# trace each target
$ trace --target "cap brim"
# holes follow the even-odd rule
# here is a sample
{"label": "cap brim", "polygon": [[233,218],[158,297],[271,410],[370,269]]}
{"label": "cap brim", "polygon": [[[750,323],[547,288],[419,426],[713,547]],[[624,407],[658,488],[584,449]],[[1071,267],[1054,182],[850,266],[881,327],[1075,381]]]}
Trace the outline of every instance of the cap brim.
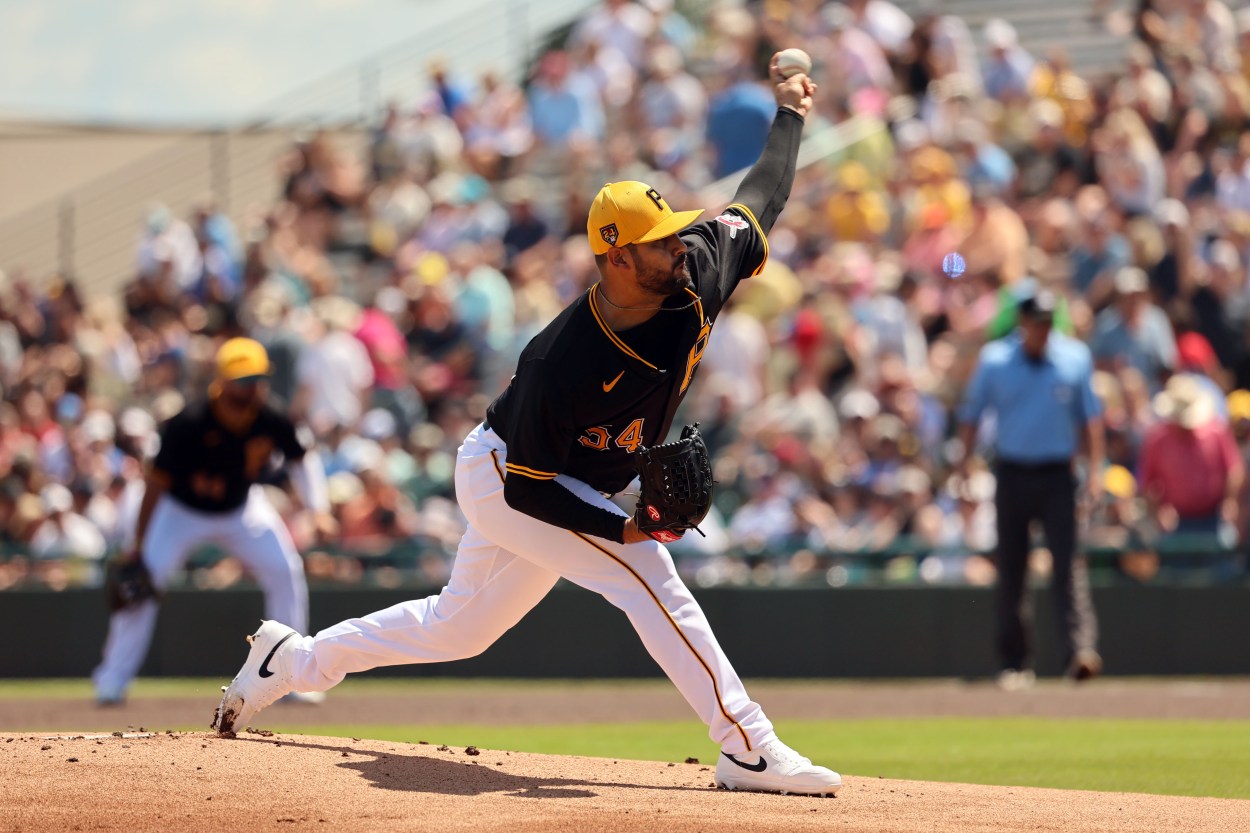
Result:
{"label": "cap brim", "polygon": [[269,374],[265,373],[259,373],[222,379],[221,381],[226,384],[255,384],[269,380]]}
{"label": "cap brim", "polygon": [[634,243],[644,243],[662,239],[677,233],[688,226],[704,213],[703,209],[692,210],[672,213],[649,231],[635,240]]}

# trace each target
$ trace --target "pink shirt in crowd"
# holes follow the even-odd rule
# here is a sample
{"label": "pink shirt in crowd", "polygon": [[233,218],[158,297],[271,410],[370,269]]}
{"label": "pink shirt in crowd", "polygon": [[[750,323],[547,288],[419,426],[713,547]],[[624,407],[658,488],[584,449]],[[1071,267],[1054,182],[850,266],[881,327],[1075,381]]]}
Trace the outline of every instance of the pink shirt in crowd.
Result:
{"label": "pink shirt in crowd", "polygon": [[375,308],[369,308],[364,311],[362,321],[354,335],[367,349],[373,368],[377,387],[389,390],[399,389],[407,383],[400,368],[407,351],[407,344],[403,335],[390,317],[385,313]]}
{"label": "pink shirt in crowd", "polygon": [[1158,495],[1162,503],[1173,506],[1181,518],[1198,518],[1213,515],[1219,510],[1230,475],[1240,471],[1243,464],[1232,431],[1219,420],[1213,420],[1191,432],[1173,423],[1159,423],[1147,433],[1140,456],[1141,479],[1145,492]]}

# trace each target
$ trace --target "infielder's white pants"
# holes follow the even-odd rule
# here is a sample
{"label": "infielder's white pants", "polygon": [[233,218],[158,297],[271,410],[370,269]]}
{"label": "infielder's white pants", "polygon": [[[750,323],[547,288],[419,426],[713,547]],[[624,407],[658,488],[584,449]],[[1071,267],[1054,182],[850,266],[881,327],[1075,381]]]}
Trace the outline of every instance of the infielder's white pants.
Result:
{"label": "infielder's white pants", "polygon": [[[141,552],[155,586],[162,591],[183,567],[191,553],[207,543],[218,544],[239,560],[264,591],[265,616],[282,622],[303,633],[307,629],[308,593],[301,559],[282,520],[259,486],[252,487],[244,507],[226,514],[205,513],[190,508],[165,494],[155,507]],[[155,627],[158,613],[158,601],[151,599],[112,614],[101,663],[92,674],[97,696],[106,699],[120,698],[144,661]]]}
{"label": "infielder's white pants", "polygon": [[[683,583],[667,550],[656,541],[624,545],[558,528],[511,509],[502,496],[506,447],[494,432],[481,425],[470,434],[459,451],[456,470],[457,497],[470,525],[460,544],[448,585],[437,595],[400,604],[361,618],[346,621],[301,640],[292,663],[295,691],[325,691],[349,674],[381,666],[462,659],[481,653],[534,607],[561,577],[600,594],[625,612],[650,653],[709,727],[709,736],[732,754],[746,752],[775,737],[771,722],[751,699],[713,635],[705,616]],[[621,510],[583,482],[561,475],[557,481],[586,501],[621,515]]]}

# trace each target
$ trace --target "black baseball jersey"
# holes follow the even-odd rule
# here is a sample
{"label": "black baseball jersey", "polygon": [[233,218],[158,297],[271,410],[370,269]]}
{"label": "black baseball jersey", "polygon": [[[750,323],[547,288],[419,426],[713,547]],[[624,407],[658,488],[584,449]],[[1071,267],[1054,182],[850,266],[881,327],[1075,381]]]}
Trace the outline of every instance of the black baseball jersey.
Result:
{"label": "black baseball jersey", "polygon": [[190,405],[162,426],[160,448],[153,464],[153,468],[168,475],[172,481],[168,493],[192,509],[217,513],[235,510],[245,503],[250,487],[257,482],[276,452],[291,460],[301,459],[309,448],[299,436],[293,421],[267,405],[261,408],[252,424],[241,434],[230,431],[215,417],[209,402]]}
{"label": "black baseball jersey", "polygon": [[660,443],[666,437],[678,403],[685,396],[705,350],[712,327],[724,303],[741,280],[759,273],[767,260],[768,242],[754,215],[744,206],[736,203],[715,218],[690,226],[678,234],[687,247],[686,266],[695,288],[667,299],[664,309],[639,326],[616,333],[608,328],[600,312],[605,303],[597,283],[532,339],[520,357],[516,373],[507,390],[488,407],[487,423],[507,443],[507,475],[548,480],[565,473],[604,493],[615,494],[634,478],[633,451]]}

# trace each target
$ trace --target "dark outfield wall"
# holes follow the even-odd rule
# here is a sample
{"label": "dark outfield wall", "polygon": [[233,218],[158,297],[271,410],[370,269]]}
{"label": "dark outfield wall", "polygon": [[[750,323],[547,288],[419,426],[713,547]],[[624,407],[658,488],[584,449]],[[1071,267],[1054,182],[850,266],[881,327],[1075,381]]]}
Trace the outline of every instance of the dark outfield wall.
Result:
{"label": "dark outfield wall", "polygon": [[[720,641],[742,675],[752,677],[831,677],[982,676],[994,673],[992,592],[984,589],[866,588],[830,590],[706,590],[696,593]],[[1250,653],[1243,646],[1250,629],[1250,586],[1220,587],[1115,587],[1095,590],[1108,674],[1130,675],[1207,674],[1250,674]],[[561,585],[516,627],[480,657],[454,663],[379,669],[372,673],[390,675],[545,677],[625,677],[659,675],[622,613],[591,593]],[[0,677],[86,676],[97,661],[106,630],[106,612],[100,591],[9,591],[0,594]],[[262,616],[260,592],[175,591],[166,599],[152,649],[142,672],[146,675],[231,677],[247,654],[244,638]],[[313,630],[403,601],[413,594],[401,591],[323,589],[312,592]],[[1058,673],[1061,667],[1046,594],[1034,598],[1039,617],[1039,672]]]}

